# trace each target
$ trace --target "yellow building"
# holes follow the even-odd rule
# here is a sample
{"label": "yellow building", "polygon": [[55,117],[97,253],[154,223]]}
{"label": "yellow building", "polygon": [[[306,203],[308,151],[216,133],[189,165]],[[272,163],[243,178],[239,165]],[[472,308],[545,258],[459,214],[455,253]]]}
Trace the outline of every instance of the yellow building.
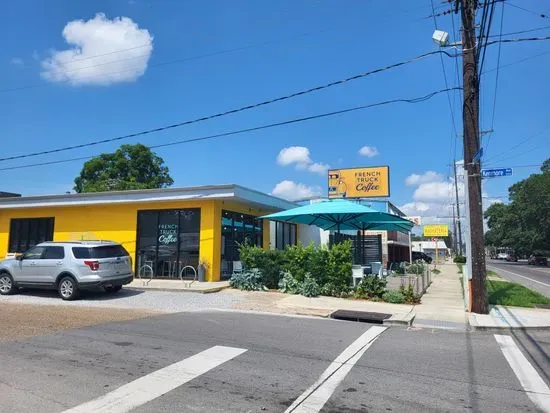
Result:
{"label": "yellow building", "polygon": [[20,197],[0,197],[0,257],[21,252],[43,241],[95,240],[110,240],[119,242],[126,248],[133,260],[137,275],[167,278],[191,277],[199,262],[207,264],[206,281],[217,281],[231,274],[234,266],[239,261],[238,244],[246,242],[267,248],[295,244],[297,240],[297,227],[289,223],[277,229],[277,235],[270,234],[270,223],[257,217],[274,212],[295,207],[295,204],[263,193],[236,185],[215,185],[195,187],[44,196]]}

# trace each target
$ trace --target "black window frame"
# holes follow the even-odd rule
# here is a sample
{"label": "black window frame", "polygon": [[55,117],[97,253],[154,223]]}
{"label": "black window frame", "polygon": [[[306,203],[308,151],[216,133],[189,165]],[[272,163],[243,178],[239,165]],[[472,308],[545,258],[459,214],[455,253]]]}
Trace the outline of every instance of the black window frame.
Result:
{"label": "black window frame", "polygon": [[[55,217],[39,217],[35,218],[13,218],[10,220],[10,224],[8,244],[8,253],[22,253],[43,242],[49,241],[53,241],[55,222]],[[34,239],[31,243],[31,233],[34,233]],[[26,229],[22,232],[22,227]]]}
{"label": "black window frame", "polygon": [[275,233],[275,249],[284,249],[288,246],[293,245],[297,245],[298,241],[297,236],[297,224],[283,222],[279,221],[275,221],[274,229]]}

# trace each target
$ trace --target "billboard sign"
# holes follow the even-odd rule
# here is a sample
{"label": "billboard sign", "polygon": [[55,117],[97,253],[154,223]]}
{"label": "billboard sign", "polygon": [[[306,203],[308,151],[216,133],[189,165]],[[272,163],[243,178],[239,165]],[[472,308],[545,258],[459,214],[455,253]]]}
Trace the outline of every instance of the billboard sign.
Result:
{"label": "billboard sign", "polygon": [[435,225],[424,225],[423,230],[423,235],[426,237],[447,237],[448,235],[448,225],[446,224],[437,224]]}
{"label": "billboard sign", "polygon": [[344,169],[334,169],[328,171],[328,195],[329,199],[340,198],[358,198],[381,197],[387,197],[390,195],[389,180],[389,166],[381,166],[377,167],[352,168]]}
{"label": "billboard sign", "polygon": [[408,216],[403,218],[410,221],[414,223],[414,225],[418,226],[422,225],[421,217],[419,216]]}

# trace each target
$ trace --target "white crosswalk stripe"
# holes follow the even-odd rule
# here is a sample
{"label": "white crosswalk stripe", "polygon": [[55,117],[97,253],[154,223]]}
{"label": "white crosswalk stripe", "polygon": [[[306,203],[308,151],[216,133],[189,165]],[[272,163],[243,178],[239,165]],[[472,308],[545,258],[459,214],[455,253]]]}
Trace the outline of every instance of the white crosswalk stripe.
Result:
{"label": "white crosswalk stripe", "polygon": [[528,396],[539,409],[546,413],[550,413],[550,389],[535,369],[523,354],[514,341],[512,337],[505,335],[495,335],[495,338],[500,347],[502,352]]}
{"label": "white crosswalk stripe", "polygon": [[369,348],[379,335],[386,331],[387,327],[374,326],[370,328],[340,354],[321,375],[318,380],[295,400],[285,413],[312,413],[319,412],[330,398],[338,386],[365,352]]}
{"label": "white crosswalk stripe", "polygon": [[195,355],[156,371],[124,385],[113,391],[96,399],[65,411],[64,413],[124,413],[155,399],[160,396],[180,386],[247,351],[246,349],[221,346],[214,346]]}

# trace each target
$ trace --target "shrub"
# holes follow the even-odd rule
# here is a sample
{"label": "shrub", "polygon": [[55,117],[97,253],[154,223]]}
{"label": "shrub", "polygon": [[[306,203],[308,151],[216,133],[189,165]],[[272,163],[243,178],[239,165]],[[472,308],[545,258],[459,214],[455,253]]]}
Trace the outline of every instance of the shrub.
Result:
{"label": "shrub", "polygon": [[278,288],[278,285],[283,273],[283,267],[284,259],[282,250],[272,249],[264,250],[262,256],[261,264],[260,268],[263,274],[263,280],[264,284],[267,288],[274,289]]}
{"label": "shrub", "polygon": [[409,303],[414,304],[420,303],[421,296],[416,294],[415,293],[411,284],[409,284],[408,287],[401,285],[399,292],[404,296],[405,303]]}
{"label": "shrub", "polygon": [[363,277],[360,283],[356,288],[355,293],[355,298],[373,298],[377,297],[380,298],[384,295],[387,282],[386,280],[375,275],[370,275]]}
{"label": "shrub", "polygon": [[315,279],[308,273],[305,274],[304,280],[300,283],[299,288],[299,293],[304,296],[309,297],[315,297],[321,294],[321,288]]}
{"label": "shrub", "polygon": [[326,273],[324,279],[324,285],[328,287],[324,291],[330,291],[331,295],[340,296],[345,295],[349,292],[349,288],[351,280],[352,256],[351,249],[352,249],[352,245],[351,241],[347,240],[346,241],[333,245],[328,252],[328,261],[326,269]]}
{"label": "shrub", "polygon": [[306,274],[311,264],[311,259],[315,249],[312,243],[306,247],[301,244],[287,246],[283,252],[284,261],[283,266],[284,271],[289,272],[294,276],[294,278],[300,282],[304,280]]}
{"label": "shrub", "polygon": [[466,257],[465,257],[461,255],[457,255],[454,259],[454,263],[462,263],[462,264],[466,263]]}
{"label": "shrub", "polygon": [[329,265],[330,256],[330,252],[328,248],[324,247],[320,247],[318,248],[314,248],[311,257],[309,265],[309,270],[311,274],[316,280],[319,285],[325,285],[328,280],[328,276],[327,269]]}
{"label": "shrub", "polygon": [[411,274],[422,275],[425,269],[424,264],[420,263],[415,263],[410,265],[409,265],[406,270],[407,273]]}
{"label": "shrub", "polygon": [[300,285],[299,281],[288,271],[283,273],[283,276],[279,282],[279,290],[284,293],[295,294],[299,292]]}
{"label": "shrub", "polygon": [[431,271],[435,274],[436,274],[436,275],[441,273],[441,271],[439,269],[435,268]]}
{"label": "shrub", "polygon": [[393,303],[400,304],[405,302],[405,297],[401,291],[393,290],[389,290],[391,291],[386,291],[383,295],[383,300],[389,303]]}
{"label": "shrub", "polygon": [[262,281],[264,286],[271,289],[277,288],[282,272],[284,259],[282,251],[276,249],[264,250],[259,247],[246,244],[240,244],[239,247],[240,258],[246,271],[256,268],[259,269],[263,277]]}
{"label": "shrub", "polygon": [[261,268],[261,264],[263,257],[264,250],[260,247],[245,243],[238,245],[240,257],[240,261],[241,260],[245,269]]}
{"label": "shrub", "polygon": [[229,282],[231,287],[236,288],[241,290],[252,291],[257,291],[265,289],[263,282],[263,275],[260,270],[256,269],[252,269],[241,273],[237,273],[232,275]]}

